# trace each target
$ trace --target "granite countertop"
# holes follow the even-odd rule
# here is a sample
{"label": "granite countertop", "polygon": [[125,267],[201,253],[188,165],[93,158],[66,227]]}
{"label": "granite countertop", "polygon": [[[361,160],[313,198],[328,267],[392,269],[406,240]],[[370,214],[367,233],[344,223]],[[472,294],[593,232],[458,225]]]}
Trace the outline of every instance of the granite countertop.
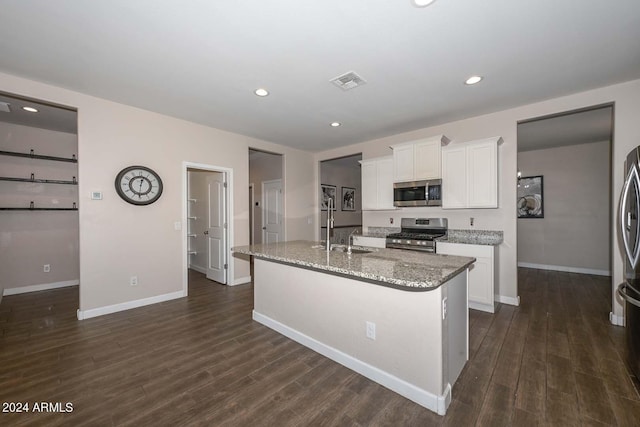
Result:
{"label": "granite countertop", "polygon": [[482,230],[455,230],[449,229],[447,237],[437,239],[437,241],[452,243],[486,245],[496,246],[501,244],[504,239],[502,231]]}
{"label": "granite countertop", "polygon": [[307,241],[291,241],[271,244],[260,244],[232,248],[235,253],[252,255],[258,258],[292,265],[378,284],[408,291],[428,291],[438,287],[461,272],[476,260],[474,258],[446,255],[440,255],[416,251],[408,251],[392,249],[352,247],[356,249],[366,249],[372,252],[361,254],[348,254],[344,252],[331,251],[328,255],[321,242]]}

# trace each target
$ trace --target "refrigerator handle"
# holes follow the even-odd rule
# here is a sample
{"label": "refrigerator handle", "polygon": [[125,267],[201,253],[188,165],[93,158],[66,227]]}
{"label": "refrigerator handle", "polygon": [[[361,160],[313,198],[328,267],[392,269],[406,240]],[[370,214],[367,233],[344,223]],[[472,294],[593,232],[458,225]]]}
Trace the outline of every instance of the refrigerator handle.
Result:
{"label": "refrigerator handle", "polygon": [[631,286],[626,283],[621,283],[617,288],[617,292],[620,297],[627,302],[637,307],[640,307],[640,301],[630,296],[626,293],[626,288]]}
{"label": "refrigerator handle", "polygon": [[[621,218],[622,238],[625,251],[627,258],[633,269],[636,268],[640,259],[640,249],[637,241],[633,242],[634,247],[630,246],[628,230],[629,232],[631,229],[631,225],[632,213],[627,210],[627,201],[632,184],[635,184],[634,197],[638,198],[637,190],[640,188],[640,177],[638,174],[638,169],[634,163],[630,168],[629,172],[623,188],[622,197],[622,201],[620,209]],[[636,233],[636,241],[638,237],[638,233]],[[637,201],[636,207],[640,201]]]}

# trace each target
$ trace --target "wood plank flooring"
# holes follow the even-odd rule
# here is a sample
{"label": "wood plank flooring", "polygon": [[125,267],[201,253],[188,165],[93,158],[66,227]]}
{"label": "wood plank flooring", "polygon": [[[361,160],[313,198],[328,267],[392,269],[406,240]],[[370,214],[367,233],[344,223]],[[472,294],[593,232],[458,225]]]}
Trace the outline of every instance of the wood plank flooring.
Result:
{"label": "wood plank flooring", "polygon": [[453,401],[445,418],[437,415],[373,382],[252,321],[253,290],[251,285],[225,287],[206,280],[200,273],[190,272],[190,297],[77,322],[78,290],[73,288],[4,297],[0,306],[0,402],[72,402],[73,413],[0,413],[0,426],[73,425],[108,426],[112,425],[349,426],[598,426],[605,425],[634,426],[640,425],[640,398],[636,383],[623,362],[624,329],[608,324],[611,297],[609,278],[527,269],[519,270],[520,307],[501,305],[495,315],[470,310],[470,359],[453,389]]}

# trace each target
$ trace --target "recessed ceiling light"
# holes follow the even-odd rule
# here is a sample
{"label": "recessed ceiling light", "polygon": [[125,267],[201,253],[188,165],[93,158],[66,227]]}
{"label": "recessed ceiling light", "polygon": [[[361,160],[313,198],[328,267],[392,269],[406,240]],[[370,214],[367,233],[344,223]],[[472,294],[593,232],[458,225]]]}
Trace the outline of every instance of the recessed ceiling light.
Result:
{"label": "recessed ceiling light", "polygon": [[337,127],[341,126],[341,123],[339,122],[333,122],[329,125],[332,127]]}
{"label": "recessed ceiling light", "polygon": [[434,2],[436,0],[412,0],[413,5],[420,8],[428,6]]}
{"label": "recessed ceiling light", "polygon": [[269,91],[263,88],[259,88],[254,91],[255,95],[262,97],[265,97],[269,95]]}
{"label": "recessed ceiling light", "polygon": [[465,82],[466,85],[473,85],[481,81],[484,78],[481,76],[470,76]]}
{"label": "recessed ceiling light", "polygon": [[25,106],[26,107],[22,107],[22,109],[29,112],[35,113],[39,112],[37,111],[39,110],[33,107]]}

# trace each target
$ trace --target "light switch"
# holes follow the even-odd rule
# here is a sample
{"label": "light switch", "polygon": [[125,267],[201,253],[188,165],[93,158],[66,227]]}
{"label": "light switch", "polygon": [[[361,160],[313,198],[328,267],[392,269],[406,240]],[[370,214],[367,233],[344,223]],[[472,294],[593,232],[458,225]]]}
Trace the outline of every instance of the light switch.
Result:
{"label": "light switch", "polygon": [[182,229],[182,225],[181,221],[178,221],[174,222],[174,228],[176,231],[180,231]]}

